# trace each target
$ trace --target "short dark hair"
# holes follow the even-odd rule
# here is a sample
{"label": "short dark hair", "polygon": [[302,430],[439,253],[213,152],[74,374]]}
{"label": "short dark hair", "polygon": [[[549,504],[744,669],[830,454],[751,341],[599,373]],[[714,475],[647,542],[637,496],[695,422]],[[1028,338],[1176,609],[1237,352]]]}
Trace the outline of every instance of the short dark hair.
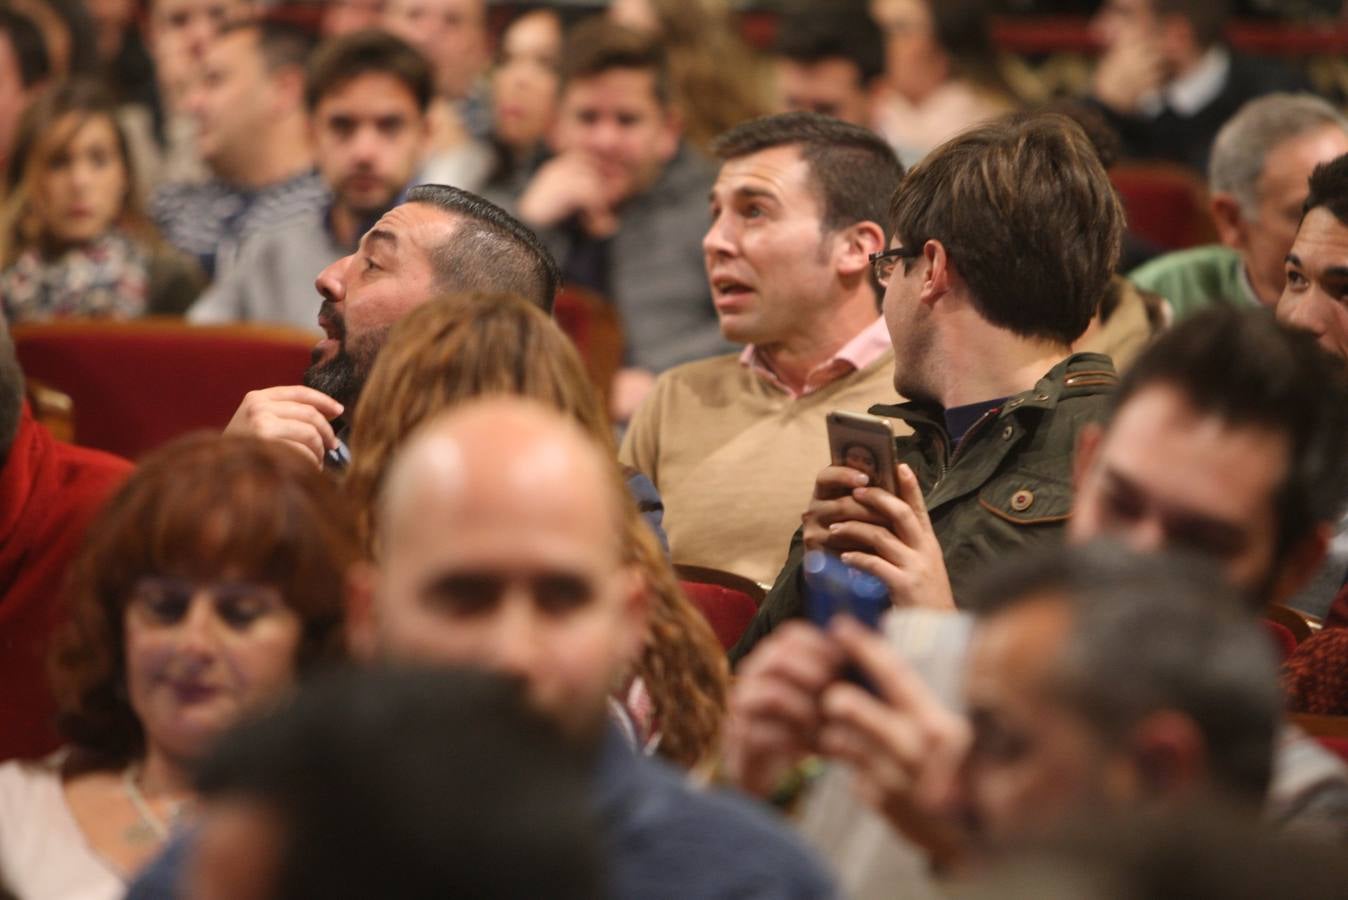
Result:
{"label": "short dark hair", "polygon": [[1268,785],[1282,699],[1271,644],[1239,591],[1225,582],[1217,566],[1209,560],[1163,553],[1142,555],[1110,542],[1094,542],[1084,546],[1052,548],[1016,558],[989,571],[967,596],[972,607],[985,622],[1036,599],[1061,602],[1069,608],[1073,622],[1058,661],[1056,684],[1060,697],[1109,741],[1121,739],[1137,722],[1154,712],[1170,708],[1187,714],[1203,733],[1214,783],[1232,796],[1258,804]]}
{"label": "short dark hair", "polygon": [[519,294],[549,313],[561,281],[560,272],[551,254],[531,230],[497,205],[473,193],[451,186],[424,183],[407,191],[406,202],[432,205],[463,220],[446,242],[432,251],[431,259],[440,292],[487,291]]}
{"label": "short dark hair", "polygon": [[1278,323],[1267,310],[1220,307],[1208,309],[1164,333],[1137,359],[1122,380],[1113,402],[1116,411],[1149,387],[1163,384],[1180,392],[1197,413],[1216,416],[1232,426],[1263,428],[1286,434],[1289,446],[1287,470],[1275,501],[1278,560],[1318,524],[1336,522],[1348,497],[1348,378],[1341,360],[1320,348],[1312,334]]}
{"label": "short dark hair", "polygon": [[270,74],[284,68],[295,67],[304,68],[315,43],[313,36],[307,31],[292,23],[263,16],[226,22],[219,30],[220,36],[237,32],[250,32],[255,34],[265,69]]}
{"label": "short dark hair", "polygon": [[832,59],[844,59],[856,65],[863,88],[884,72],[884,48],[880,32],[870,18],[864,3],[833,4],[827,9],[809,7],[796,9],[782,17],[773,47],[774,54],[802,64],[813,64]]}
{"label": "short dark hair", "polygon": [[1309,192],[1303,207],[1303,217],[1313,209],[1321,207],[1327,208],[1341,223],[1348,225],[1348,153],[1319,164],[1315,167],[1309,179]]}
{"label": "short dark hair", "polygon": [[762,117],[740,124],[718,137],[713,144],[713,153],[723,161],[742,157],[780,146],[796,146],[807,163],[821,201],[823,231],[828,232],[864,221],[874,221],[883,228],[887,222],[885,199],[903,176],[903,168],[889,144],[867,129],[813,112],[799,111]]}
{"label": "short dark hair", "polygon": [[326,95],[359,77],[369,74],[385,74],[400,82],[414,98],[419,109],[425,112],[434,93],[434,81],[430,65],[422,54],[401,38],[381,30],[372,29],[335,37],[319,45],[309,58],[306,74],[305,103],[311,113]]}
{"label": "short dark hair", "polygon": [[561,71],[563,90],[574,81],[597,76],[616,69],[633,69],[649,71],[653,76],[653,88],[656,99],[663,108],[671,102],[671,80],[667,55],[658,37],[640,32],[617,23],[602,14],[583,20],[571,29],[566,39]]}
{"label": "short dark hair", "polygon": [[0,8],[0,34],[7,38],[15,55],[23,88],[29,89],[51,76],[51,64],[45,41],[39,28],[30,18],[6,6]]}
{"label": "short dark hair", "polygon": [[1156,16],[1178,15],[1188,22],[1193,32],[1195,43],[1200,47],[1205,49],[1222,40],[1225,26],[1230,16],[1230,0],[1153,0]]}
{"label": "short dark hair", "polygon": [[518,683],[488,673],[454,669],[402,671],[378,668],[344,672],[314,681],[287,705],[226,735],[200,767],[196,782],[206,799],[257,801],[276,818],[282,832],[273,894],[284,898],[375,897],[414,900],[453,896],[507,898],[549,897],[582,898],[599,896],[599,848],[588,782],[593,763],[591,752],[570,742],[528,705]]}
{"label": "short dark hair", "polygon": [[914,250],[929,239],[943,243],[954,267],[967,285],[977,310],[988,322],[1022,336],[1070,344],[1082,335],[1101,302],[1118,259],[1124,226],[1122,206],[1093,145],[1076,122],[1057,114],[1015,114],[965,132],[938,147],[910,170],[895,192],[890,208],[894,236]]}

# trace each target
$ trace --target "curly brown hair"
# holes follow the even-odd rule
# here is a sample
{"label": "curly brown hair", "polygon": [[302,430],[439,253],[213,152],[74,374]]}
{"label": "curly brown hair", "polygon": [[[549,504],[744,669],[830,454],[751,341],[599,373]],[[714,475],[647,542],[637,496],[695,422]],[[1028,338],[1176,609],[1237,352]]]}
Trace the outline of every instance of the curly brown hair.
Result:
{"label": "curly brown hair", "polygon": [[[344,485],[356,511],[360,538],[368,554],[378,556],[376,502],[393,455],[417,426],[437,413],[467,400],[491,394],[530,397],[573,417],[611,455],[615,455],[612,430],[579,355],[565,334],[537,307],[516,295],[475,292],[437,298],[411,311],[392,330],[367,381],[355,413],[351,437],[352,462]],[[726,659],[707,621],[683,594],[668,560],[629,496],[625,495],[623,561],[639,566],[650,594],[650,634],[634,673],[645,681],[662,734],[659,753],[671,760],[690,767],[714,751],[725,709],[728,674]]]}
{"label": "curly brown hair", "polygon": [[148,455],[96,518],[71,573],[69,618],[53,645],[50,667],[61,733],[95,766],[119,766],[137,757],[144,749],[144,731],[127,698],[124,619],[136,582],[147,575],[160,574],[206,580],[228,573],[275,586],[303,623],[296,663],[301,673],[343,657],[342,610],[344,573],[359,555],[354,526],[344,497],[331,481],[295,452],[258,438],[197,434],[182,438]]}

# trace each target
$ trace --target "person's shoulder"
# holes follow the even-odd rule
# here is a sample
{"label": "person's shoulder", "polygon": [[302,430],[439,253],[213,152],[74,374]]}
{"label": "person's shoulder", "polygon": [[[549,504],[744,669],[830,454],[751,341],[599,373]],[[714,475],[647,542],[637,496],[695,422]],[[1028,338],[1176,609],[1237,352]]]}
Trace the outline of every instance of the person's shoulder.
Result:
{"label": "person's shoulder", "polygon": [[779,816],[746,797],[725,789],[699,789],[688,784],[685,777],[661,762],[643,758],[638,760],[640,788],[650,802],[646,824],[668,858],[697,862],[696,869],[686,869],[698,890],[687,892],[699,896],[750,897],[831,897],[836,894],[831,877],[812,849]]}
{"label": "person's shoulder", "polygon": [[135,467],[126,459],[104,451],[55,440],[52,443],[52,452],[59,468],[62,483],[70,489],[77,486],[87,489],[110,488],[120,483]]}
{"label": "person's shoulder", "polygon": [[1152,289],[1152,283],[1159,279],[1171,278],[1176,276],[1202,272],[1229,265],[1230,261],[1239,258],[1237,251],[1222,244],[1208,244],[1164,253],[1144,263],[1128,273],[1128,279],[1143,287]]}

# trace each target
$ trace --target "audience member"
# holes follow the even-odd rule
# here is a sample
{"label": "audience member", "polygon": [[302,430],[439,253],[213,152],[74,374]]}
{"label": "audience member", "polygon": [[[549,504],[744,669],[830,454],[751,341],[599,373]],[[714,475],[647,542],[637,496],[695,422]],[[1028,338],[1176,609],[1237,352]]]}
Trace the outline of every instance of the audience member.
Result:
{"label": "audience member", "polygon": [[8,0],[7,6],[30,20],[38,29],[46,46],[52,81],[57,83],[71,77],[87,77],[94,74],[98,64],[95,32],[93,22],[82,0]]}
{"label": "audience member", "polygon": [[383,21],[384,27],[417,48],[429,60],[435,77],[436,95],[429,110],[431,128],[430,155],[422,172],[421,181],[446,184],[469,190],[479,190],[491,168],[491,152],[485,141],[491,124],[485,77],[491,56],[485,0],[387,0]]}
{"label": "audience member", "polygon": [[[534,399],[574,419],[599,445],[612,449],[612,430],[573,344],[540,308],[517,295],[478,292],[438,298],[411,311],[395,326],[372,371],[352,425],[352,465],[344,484],[357,512],[361,533],[372,558],[380,553],[373,544],[376,500],[395,452],[417,426],[439,412],[484,395],[517,395]],[[648,598],[651,631],[633,673],[641,682],[614,686],[615,695],[624,702],[637,744],[689,768],[712,757],[725,708],[727,669],[721,647],[701,614],[682,595],[665,554],[651,532],[661,533],[658,496],[644,476],[628,470],[624,473],[634,501],[652,494],[657,506],[644,525],[631,504],[625,507],[624,560],[640,571]]]}
{"label": "audience member", "polygon": [[1093,75],[1092,97],[1121,135],[1126,157],[1172,160],[1204,173],[1215,135],[1245,102],[1261,94],[1302,89],[1300,81],[1278,66],[1232,52],[1222,39],[1231,6],[1227,0],[1104,0],[1092,20],[1091,29],[1104,51]]}
{"label": "audience member", "polygon": [[768,85],[769,73],[765,71],[757,54],[740,37],[732,6],[727,0],[612,0],[608,6],[608,16],[618,23],[658,40],[669,58],[671,103],[679,116],[686,139],[700,151],[707,152],[716,137],[730,128],[771,111]]}
{"label": "audience member", "polygon": [[335,38],[319,47],[311,58],[306,76],[305,95],[318,170],[333,197],[327,207],[303,211],[281,224],[251,236],[240,248],[238,264],[220,278],[192,309],[189,317],[196,322],[255,320],[282,322],[309,329],[315,328],[312,294],[313,275],[334,260],[352,253],[360,237],[404,193],[424,153],[428,131],[426,113],[432,90],[431,72],[423,57],[403,40],[381,31],[366,31]]}
{"label": "audience member", "polygon": [[1217,132],[1209,164],[1210,207],[1222,243],[1178,251],[1162,256],[1131,272],[1129,278],[1140,287],[1164,295],[1179,318],[1213,303],[1273,306],[1283,290],[1285,258],[1301,218],[1309,177],[1315,166],[1348,151],[1348,119],[1328,103],[1312,96],[1277,93],[1250,101]]}
{"label": "audience member", "polygon": [[355,252],[328,265],[317,277],[316,288],[323,298],[317,321],[327,337],[317,344],[302,386],[279,386],[248,393],[226,429],[227,433],[252,434],[285,442],[321,464],[340,469],[350,461],[343,439],[348,421],[341,418],[345,410],[352,410],[389,329],[407,312],[436,295],[471,290],[517,293],[549,312],[559,281],[555,264],[533,233],[498,207],[466,191],[440,185],[421,185],[409,191],[403,203],[390,210],[363,236]]}
{"label": "audience member", "polygon": [[991,38],[988,4],[979,0],[870,0],[870,13],[885,37],[885,77],[875,101],[874,123],[878,131],[893,145],[902,162],[910,165],[958,132],[1013,110],[1018,104],[1000,72]]}
{"label": "audience member", "polygon": [[723,166],[711,193],[712,224],[703,241],[706,270],[724,337],[746,346],[744,352],[686,364],[664,373],[640,408],[624,438],[621,459],[653,478],[666,503],[674,561],[725,570],[766,583],[780,570],[814,471],[830,457],[824,419],[832,408],[863,409],[892,397],[893,356],[885,323],[879,315],[870,255],[885,248],[885,203],[903,172],[886,142],[867,130],[814,113],[790,113],[751,121],[728,132],[716,144]]}
{"label": "audience member", "polygon": [[707,285],[698,273],[702,253],[696,239],[704,228],[711,173],[703,159],[681,141],[679,121],[673,110],[664,55],[657,41],[597,17],[572,29],[564,59],[564,85],[555,141],[557,155],[541,166],[518,199],[518,214],[552,246],[567,282],[588,288],[614,303],[622,321],[626,343],[624,367],[610,392],[615,419],[626,422],[661,370],[723,349]]}
{"label": "audience member", "polygon": [[0,760],[43,755],[60,745],[54,727],[55,705],[45,681],[45,653],[50,635],[62,617],[65,576],[88,526],[107,495],[131,469],[130,464],[115,456],[54,440],[46,428],[35,421],[25,397],[24,381],[4,317],[0,317],[0,652],[0,678],[7,687],[0,722]]}
{"label": "audience member", "polygon": [[205,762],[196,781],[206,800],[198,847],[189,866],[186,895],[203,900],[251,900],[353,897],[417,900],[451,897],[498,898],[593,898],[600,895],[602,870],[597,832],[585,805],[588,768],[582,753],[523,703],[517,685],[479,673],[375,670],[322,680],[306,688],[285,707],[226,736]]}
{"label": "audience member", "polygon": [[324,4],[319,26],[320,34],[325,39],[337,37],[352,33],[381,27],[385,9],[385,0],[329,0]]}
{"label": "audience member", "polygon": [[54,87],[28,109],[18,131],[5,185],[8,195],[0,212],[0,300],[6,317],[14,322],[73,316],[127,318],[150,314],[182,314],[201,291],[204,279],[195,262],[165,243],[142,210],[124,134],[117,121],[111,97],[97,84],[76,80]]}
{"label": "audience member", "polygon": [[787,12],[781,20],[773,49],[778,109],[784,111],[810,111],[837,118],[868,129],[872,124],[871,96],[877,80],[884,73],[884,50],[878,31],[869,18],[864,3],[858,0],[838,8],[801,8]]}
{"label": "audience member", "polygon": [[39,761],[0,765],[0,880],[22,897],[119,897],[125,880],[157,852],[191,799],[190,769],[219,734],[243,714],[277,697],[299,674],[339,655],[341,648],[342,575],[355,559],[355,534],[335,486],[294,455],[258,440],[200,435],[174,442],[145,459],[90,527],[90,537],[72,571],[70,623],[52,649],[52,674],[68,750]]}
{"label": "audience member", "polygon": [[1011,117],[967,131],[938,148],[905,176],[891,202],[892,248],[873,257],[885,291],[884,311],[895,354],[895,387],[909,403],[871,408],[872,413],[898,419],[915,430],[898,441],[898,497],[873,486],[855,469],[831,466],[822,470],[785,566],[731,657],[739,659],[778,622],[804,614],[800,561],[806,548],[842,552],[842,561],[884,581],[894,605],[952,608],[963,589],[991,559],[1061,538],[1072,500],[1070,477],[1073,448],[1082,425],[1102,417],[1116,378],[1108,357],[1069,352],[1092,318],[1113,272],[1123,226],[1122,210],[1095,149],[1077,124],[1059,115]]}
{"label": "audience member", "polygon": [[564,23],[560,11],[547,6],[526,10],[506,25],[501,34],[497,62],[491,74],[492,129],[491,140],[497,157],[484,189],[490,196],[518,197],[547,155],[546,141],[555,125],[559,105]]}
{"label": "audience member", "polygon": [[7,167],[22,115],[45,85],[51,73],[50,63],[42,37],[36,26],[25,16],[11,9],[0,7],[0,164]]}
{"label": "audience member", "polygon": [[196,125],[197,149],[212,175],[205,183],[171,183],[160,186],[151,201],[151,215],[172,244],[195,256],[210,277],[227,270],[240,243],[252,235],[300,213],[317,209],[327,202],[327,188],[315,171],[303,105],[303,69],[310,42],[298,28],[269,21],[228,24],[205,50],[200,73],[184,103]]}
{"label": "audience member", "polygon": [[727,796],[699,793],[660,765],[637,756],[607,721],[606,709],[611,688],[631,668],[647,635],[645,598],[635,566],[624,562],[625,496],[616,464],[579,426],[538,404],[511,398],[472,403],[427,424],[401,449],[383,486],[377,518],[382,553],[376,569],[351,577],[349,624],[352,650],[369,660],[476,666],[500,672],[520,681],[534,706],[551,717],[567,734],[594,747],[598,761],[591,793],[608,869],[608,896],[775,897],[833,896],[829,881],[807,850],[762,814]]}
{"label": "audience member", "polygon": [[[988,580],[967,595],[979,614],[964,667],[963,714],[951,712],[883,638],[850,619],[835,620],[827,634],[800,622],[785,628],[747,662],[737,687],[728,767],[739,782],[760,793],[768,791],[807,746],[843,762],[854,772],[857,793],[895,828],[944,864],[982,857],[1085,812],[1100,815],[1136,809],[1171,810],[1212,795],[1255,814],[1269,783],[1280,702],[1271,648],[1265,635],[1209,567],[1191,559],[1137,554],[1108,544],[1029,554],[983,573]],[[857,666],[874,693],[838,676],[847,661]]]}

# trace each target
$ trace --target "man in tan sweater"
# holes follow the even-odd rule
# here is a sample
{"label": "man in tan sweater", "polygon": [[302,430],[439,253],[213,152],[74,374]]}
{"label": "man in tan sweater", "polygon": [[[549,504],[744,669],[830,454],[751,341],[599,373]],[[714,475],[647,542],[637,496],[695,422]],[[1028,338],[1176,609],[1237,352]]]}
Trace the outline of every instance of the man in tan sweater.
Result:
{"label": "man in tan sweater", "polygon": [[703,241],[705,262],[722,335],[745,346],[743,352],[685,364],[663,374],[631,422],[619,458],[652,477],[667,507],[665,522],[674,562],[726,570],[768,584],[783,565],[789,541],[809,500],[815,472],[829,461],[825,417],[833,408],[861,412],[878,402],[893,402],[893,351],[878,307],[869,254],[884,249],[886,204],[903,172],[889,145],[867,130],[812,113],[789,113],[748,122],[722,135],[715,148],[723,164],[711,194],[711,226]]}

